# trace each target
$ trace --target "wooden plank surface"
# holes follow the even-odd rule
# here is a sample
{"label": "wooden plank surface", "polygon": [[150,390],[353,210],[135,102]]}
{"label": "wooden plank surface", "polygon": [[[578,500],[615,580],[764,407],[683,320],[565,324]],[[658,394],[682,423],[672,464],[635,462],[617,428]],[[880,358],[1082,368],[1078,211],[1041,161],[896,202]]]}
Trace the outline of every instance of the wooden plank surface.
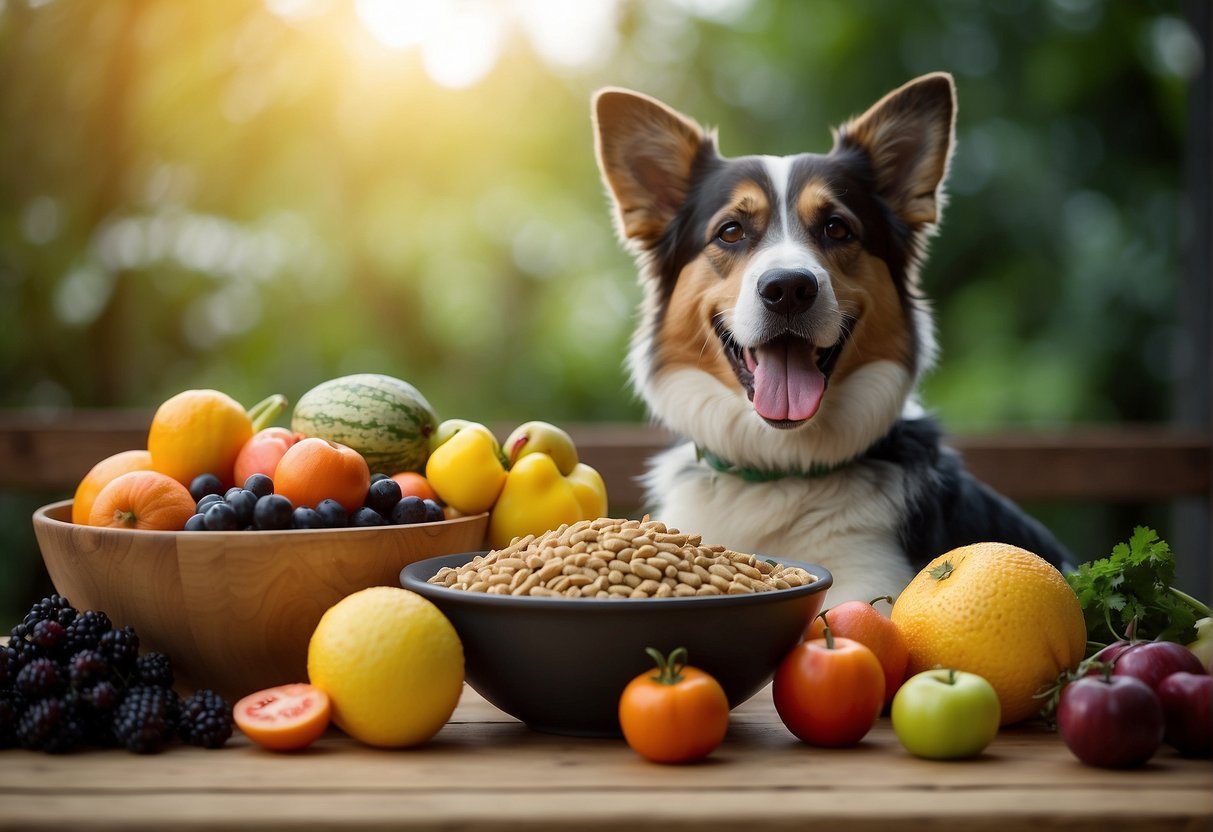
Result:
{"label": "wooden plank surface", "polygon": [[239,734],[219,752],[177,746],[153,758],[99,749],[57,757],[18,750],[0,751],[0,829],[379,829],[514,830],[593,829],[802,830],[844,824],[850,829],[1059,829],[1208,830],[1213,822],[1213,766],[1162,750],[1146,768],[1127,772],[1092,769],[1074,760],[1056,736],[1040,725],[1006,729],[976,761],[945,763],[916,760],[902,750],[884,719],[857,749],[813,750],[795,740],[778,721],[767,688],[734,712],[726,742],[705,763],[677,768],[643,762],[620,740],[585,740],[534,733],[466,689],[455,715],[431,743],[413,750],[389,751],[361,746],[333,729],[304,754],[282,755],[260,750]]}
{"label": "wooden plank surface", "polygon": [[[1118,502],[1163,502],[1180,497],[1209,496],[1213,489],[1213,446],[1208,434],[1160,425],[1088,428],[1076,428],[1062,432],[1026,432],[958,436],[950,439],[975,475],[1015,501],[1080,500]],[[52,414],[0,410],[0,488],[57,490],[66,497],[95,462],[113,453],[144,446],[151,414],[140,411],[87,411]],[[638,480],[651,456],[670,445],[674,438],[660,428],[639,424],[566,424],[584,461],[601,471],[614,505],[627,509],[643,506],[643,490]],[[491,425],[500,438],[507,435],[512,425]]]}

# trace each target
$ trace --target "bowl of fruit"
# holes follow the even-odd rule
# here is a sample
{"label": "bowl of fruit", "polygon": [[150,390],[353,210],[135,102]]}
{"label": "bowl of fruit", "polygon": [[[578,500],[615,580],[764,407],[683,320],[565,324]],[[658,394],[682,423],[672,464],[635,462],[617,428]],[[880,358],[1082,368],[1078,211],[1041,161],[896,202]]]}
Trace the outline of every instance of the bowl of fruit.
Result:
{"label": "bowl of fruit", "polygon": [[[410,426],[438,424],[419,393],[402,381],[364,375],[342,382],[340,408],[361,396],[364,423],[382,424],[395,413],[397,448],[387,447],[383,432],[371,435],[375,448],[357,448],[360,436],[344,436],[350,444],[297,430],[302,412],[318,423],[337,407],[333,385],[297,404],[291,430],[258,426],[257,407],[248,412],[218,391],[187,391],[163,403],[150,424],[148,447],[101,460],[81,481],[72,499],[43,506],[32,515],[40,552],[57,591],[80,609],[104,611],[115,624],[135,627],[145,648],[171,655],[179,682],[185,688],[213,688],[233,700],[261,688],[306,679],[307,642],[324,612],[347,595],[374,585],[397,585],[400,569],[417,560],[482,547],[487,535],[488,514],[449,511],[417,471],[424,467],[427,430],[404,430]],[[371,469],[399,471],[397,475],[371,474]]]}

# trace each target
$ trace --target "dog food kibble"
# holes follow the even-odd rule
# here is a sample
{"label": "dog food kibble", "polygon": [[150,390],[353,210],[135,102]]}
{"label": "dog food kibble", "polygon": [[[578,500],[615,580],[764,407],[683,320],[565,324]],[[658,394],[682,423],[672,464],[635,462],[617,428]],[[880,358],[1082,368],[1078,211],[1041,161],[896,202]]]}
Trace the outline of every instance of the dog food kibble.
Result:
{"label": "dog food kibble", "polygon": [[717,545],[703,545],[700,536],[682,533],[645,517],[642,521],[604,518],[567,525],[541,535],[516,538],[507,547],[487,553],[459,567],[445,567],[428,581],[454,589],[493,594],[581,598],[655,598],[756,593],[805,585],[818,579],[801,568],[783,566]]}

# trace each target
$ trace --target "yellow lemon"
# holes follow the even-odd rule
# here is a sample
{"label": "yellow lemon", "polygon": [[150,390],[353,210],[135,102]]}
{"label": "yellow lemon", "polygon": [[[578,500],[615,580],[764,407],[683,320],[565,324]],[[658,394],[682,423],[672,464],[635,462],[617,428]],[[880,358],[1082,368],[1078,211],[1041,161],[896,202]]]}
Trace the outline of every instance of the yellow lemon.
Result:
{"label": "yellow lemon", "polygon": [[464,678],[463,648],[454,627],[435,605],[415,593],[400,588],[373,587],[355,593],[338,602],[322,616],[309,642],[308,672],[311,683],[329,695],[334,722],[349,735],[367,744],[382,747],[406,747],[426,742],[445,725],[458,702]]}
{"label": "yellow lemon", "polygon": [[1053,682],[1062,670],[1075,668],[1083,657],[1086,645],[1085,623],[1078,599],[1060,572],[1041,557],[1009,544],[986,542],[958,548],[934,559],[915,577],[897,599],[890,616],[903,635],[909,649],[908,677],[938,665],[977,674],[990,682],[999,696],[1004,726],[1037,715],[1044,702],[1033,695]]}

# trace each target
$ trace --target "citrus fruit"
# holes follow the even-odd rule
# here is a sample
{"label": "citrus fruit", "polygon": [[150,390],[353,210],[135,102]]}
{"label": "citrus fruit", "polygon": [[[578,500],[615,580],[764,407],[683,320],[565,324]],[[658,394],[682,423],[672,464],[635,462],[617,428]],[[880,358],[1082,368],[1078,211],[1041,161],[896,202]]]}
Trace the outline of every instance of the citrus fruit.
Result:
{"label": "citrus fruit", "polygon": [[186,487],[169,476],[154,471],[138,470],[120,475],[104,486],[94,500],[88,520],[88,525],[120,528],[175,531],[183,529],[186,523],[195,512],[196,504]]}
{"label": "citrus fruit", "polygon": [[311,683],[327,693],[332,703],[333,721],[349,735],[371,746],[402,747],[424,743],[446,724],[460,697],[464,675],[463,649],[454,627],[432,602],[406,589],[374,586],[346,597],[324,613],[311,638],[308,651],[308,674]]}
{"label": "citrus fruit", "polygon": [[329,698],[323,691],[310,684],[294,683],[270,688],[250,694],[237,702],[233,709],[233,718],[239,728],[254,742],[268,749],[279,751],[301,750],[321,737],[330,723],[331,707]]}
{"label": "citrus fruit", "polygon": [[152,467],[150,454],[145,450],[128,450],[107,457],[94,465],[80,481],[74,494],[71,519],[75,524],[87,524],[94,500],[103,487],[120,475],[138,470],[148,470]]}
{"label": "citrus fruit", "polygon": [[242,406],[228,395],[216,390],[201,389],[184,391],[163,402],[155,413],[148,433],[147,448],[151,455],[153,469],[170,476],[187,487],[197,475],[210,473],[219,477],[225,487],[232,486],[234,463],[242,447],[253,435],[253,422]]}
{"label": "citrus fruit", "polygon": [[908,677],[937,666],[975,673],[989,681],[999,696],[1003,726],[1037,715],[1044,701],[1033,696],[1053,682],[1061,671],[1075,668],[1084,655],[1087,632],[1078,599],[1059,571],[1043,559],[1023,549],[1004,543],[985,542],[961,547],[936,558],[913,578],[894,604],[891,614],[909,649]]}

